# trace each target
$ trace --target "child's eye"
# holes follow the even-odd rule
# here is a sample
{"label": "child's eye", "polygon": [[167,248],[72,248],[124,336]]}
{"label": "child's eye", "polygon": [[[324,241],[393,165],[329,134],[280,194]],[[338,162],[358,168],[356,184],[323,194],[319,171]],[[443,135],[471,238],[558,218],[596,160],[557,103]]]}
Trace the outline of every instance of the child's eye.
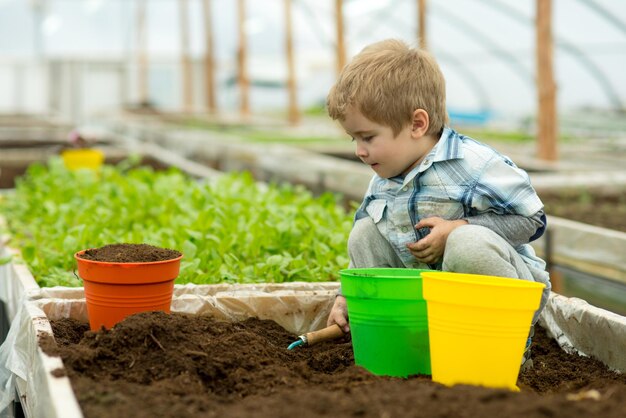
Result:
{"label": "child's eye", "polygon": [[367,137],[363,137],[362,140],[366,142],[369,142],[375,137],[371,136],[365,136]]}

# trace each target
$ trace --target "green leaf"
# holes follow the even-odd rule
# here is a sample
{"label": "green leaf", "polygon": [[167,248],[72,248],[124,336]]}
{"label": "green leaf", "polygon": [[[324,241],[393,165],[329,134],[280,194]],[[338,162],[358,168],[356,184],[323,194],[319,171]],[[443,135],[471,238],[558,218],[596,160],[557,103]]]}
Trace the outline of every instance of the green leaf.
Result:
{"label": "green leaf", "polygon": [[182,252],[184,256],[190,259],[194,258],[196,254],[197,250],[197,246],[189,240],[185,240],[182,246]]}
{"label": "green leaf", "polygon": [[67,249],[68,251],[72,251],[72,252],[76,250],[78,246],[78,240],[72,235],[67,235],[63,241],[63,248]]}
{"label": "green leaf", "polygon": [[269,265],[279,265],[283,261],[283,257],[279,255],[273,255],[269,257],[268,257],[266,261],[266,264]]}

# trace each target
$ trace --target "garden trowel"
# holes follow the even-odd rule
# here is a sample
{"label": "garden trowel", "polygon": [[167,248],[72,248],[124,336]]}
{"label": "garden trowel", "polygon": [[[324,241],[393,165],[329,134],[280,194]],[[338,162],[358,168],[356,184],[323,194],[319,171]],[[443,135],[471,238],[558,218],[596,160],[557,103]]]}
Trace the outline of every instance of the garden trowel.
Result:
{"label": "garden trowel", "polygon": [[320,330],[307,333],[299,336],[297,340],[292,343],[288,346],[288,350],[291,350],[296,347],[303,345],[312,345],[316,344],[320,342],[326,341],[338,338],[344,335],[343,330],[336,324]]}

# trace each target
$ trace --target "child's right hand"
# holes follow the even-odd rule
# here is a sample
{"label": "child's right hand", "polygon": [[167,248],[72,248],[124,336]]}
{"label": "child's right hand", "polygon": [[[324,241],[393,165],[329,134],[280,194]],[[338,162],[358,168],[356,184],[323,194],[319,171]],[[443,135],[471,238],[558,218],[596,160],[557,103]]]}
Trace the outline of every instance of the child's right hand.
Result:
{"label": "child's right hand", "polygon": [[335,299],[335,301],[328,318],[327,322],[327,326],[332,326],[330,325],[336,324],[342,329],[344,333],[348,333],[350,330],[348,323],[348,316],[346,300],[344,296],[338,295]]}

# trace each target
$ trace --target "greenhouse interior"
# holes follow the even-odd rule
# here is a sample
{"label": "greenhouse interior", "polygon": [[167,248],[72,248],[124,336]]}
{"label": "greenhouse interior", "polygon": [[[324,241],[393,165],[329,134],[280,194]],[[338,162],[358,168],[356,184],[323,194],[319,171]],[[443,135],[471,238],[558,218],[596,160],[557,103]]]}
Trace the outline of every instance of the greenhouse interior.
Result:
{"label": "greenhouse interior", "polygon": [[626,401],[626,3],[607,0],[15,0],[0,0],[0,417],[408,417],[624,417]]}

